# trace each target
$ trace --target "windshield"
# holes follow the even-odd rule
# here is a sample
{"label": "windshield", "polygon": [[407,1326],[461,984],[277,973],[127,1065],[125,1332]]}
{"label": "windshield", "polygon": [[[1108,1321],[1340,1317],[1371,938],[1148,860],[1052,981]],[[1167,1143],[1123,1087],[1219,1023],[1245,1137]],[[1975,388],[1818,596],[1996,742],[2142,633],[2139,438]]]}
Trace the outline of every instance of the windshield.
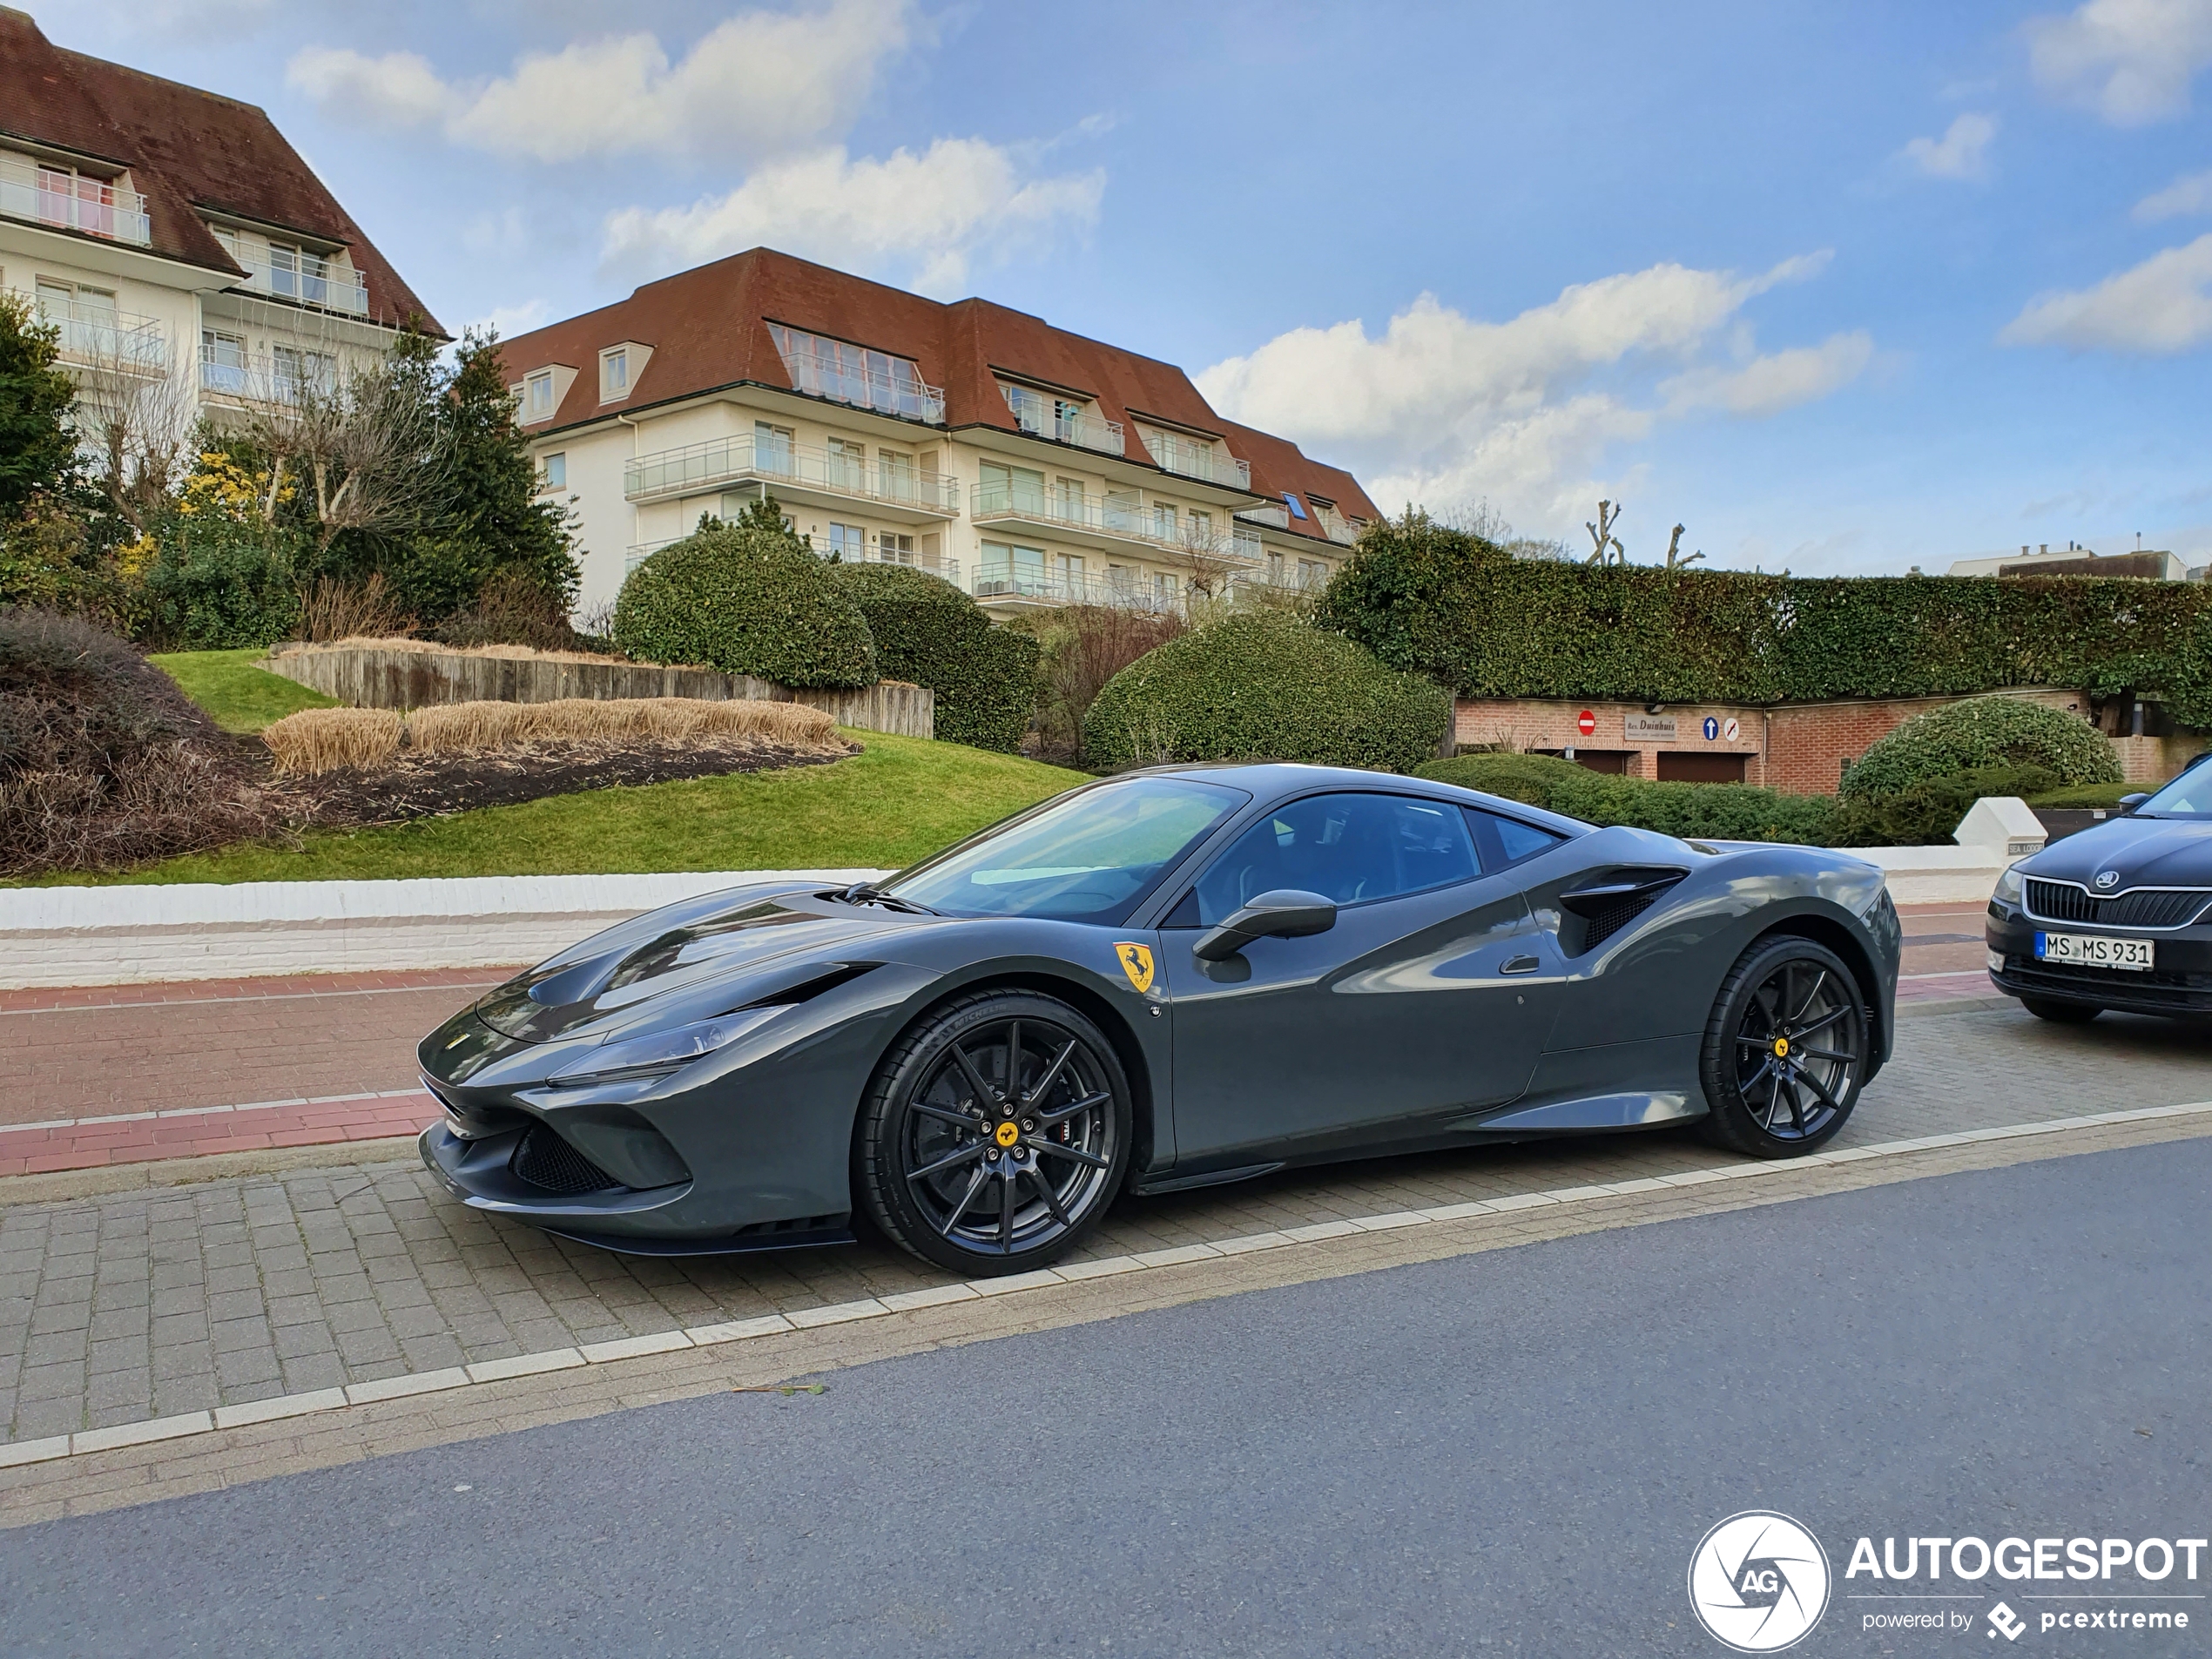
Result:
{"label": "windshield", "polygon": [[1240,790],[1182,779],[1139,777],[1080,789],[885,884],[884,892],[945,914],[1041,918],[1112,924],[1119,922],[1164,872],[1211,829],[1251,798]]}
{"label": "windshield", "polygon": [[2135,815],[2175,818],[2212,818],[2212,760],[2193,765],[2137,807]]}

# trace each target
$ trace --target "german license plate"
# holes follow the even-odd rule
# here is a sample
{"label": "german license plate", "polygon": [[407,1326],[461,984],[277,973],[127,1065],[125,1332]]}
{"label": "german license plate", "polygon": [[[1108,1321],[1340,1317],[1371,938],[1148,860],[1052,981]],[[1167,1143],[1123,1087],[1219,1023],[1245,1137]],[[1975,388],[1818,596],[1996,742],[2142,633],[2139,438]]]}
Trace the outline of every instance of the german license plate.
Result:
{"label": "german license plate", "polygon": [[2132,970],[2151,970],[2154,966],[2154,942],[2150,941],[2094,935],[2038,932],[2034,938],[2034,953],[2037,959],[2058,964]]}

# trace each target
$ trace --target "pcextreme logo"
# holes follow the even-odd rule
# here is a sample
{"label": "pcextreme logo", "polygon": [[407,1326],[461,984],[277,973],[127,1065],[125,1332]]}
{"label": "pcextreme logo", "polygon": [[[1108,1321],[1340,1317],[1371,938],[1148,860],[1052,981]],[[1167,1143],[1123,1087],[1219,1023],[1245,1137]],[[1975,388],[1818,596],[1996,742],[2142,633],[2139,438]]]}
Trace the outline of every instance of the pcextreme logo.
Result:
{"label": "pcextreme logo", "polygon": [[1811,1630],[1829,1603],[1831,1569],[1824,1551],[1809,1529],[1787,1515],[1755,1509],[1730,1516],[1708,1532],[1694,1551],[1689,1572],[1689,1597],[1700,1624],[1718,1641],[1738,1652],[1769,1654],[1791,1647]]}

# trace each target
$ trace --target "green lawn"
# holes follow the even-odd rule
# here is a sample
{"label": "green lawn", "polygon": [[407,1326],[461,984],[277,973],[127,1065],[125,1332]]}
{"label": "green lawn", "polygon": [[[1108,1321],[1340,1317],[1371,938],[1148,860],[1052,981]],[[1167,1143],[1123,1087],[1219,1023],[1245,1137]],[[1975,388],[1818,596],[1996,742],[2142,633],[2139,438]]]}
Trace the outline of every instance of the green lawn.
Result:
{"label": "green lawn", "polygon": [[1001,818],[1088,779],[1084,774],[958,745],[847,730],[865,752],[831,765],[578,793],[349,833],[312,832],[299,848],[246,845],[180,858],[118,875],[48,877],[42,884],[219,882],[831,867],[901,867]]}
{"label": "green lawn", "polygon": [[274,720],[301,709],[337,706],[337,701],[256,665],[267,654],[261,647],[238,650],[192,651],[152,655],[148,659],[176,680],[192,701],[208,711],[225,730],[244,733],[256,732]]}

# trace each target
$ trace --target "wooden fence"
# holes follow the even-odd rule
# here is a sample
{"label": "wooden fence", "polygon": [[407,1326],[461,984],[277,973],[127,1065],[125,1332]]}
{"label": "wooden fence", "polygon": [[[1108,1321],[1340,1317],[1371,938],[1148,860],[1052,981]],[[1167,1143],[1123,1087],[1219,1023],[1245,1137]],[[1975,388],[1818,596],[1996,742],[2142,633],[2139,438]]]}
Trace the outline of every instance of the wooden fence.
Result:
{"label": "wooden fence", "polygon": [[934,691],[902,682],[885,681],[851,692],[795,690],[764,680],[710,670],[550,657],[514,658],[467,652],[369,648],[307,648],[273,653],[263,664],[271,671],[354,706],[403,710],[468,701],[543,702],[574,698],[604,700],[669,697],[795,702],[822,709],[840,725],[922,738],[934,738]]}

